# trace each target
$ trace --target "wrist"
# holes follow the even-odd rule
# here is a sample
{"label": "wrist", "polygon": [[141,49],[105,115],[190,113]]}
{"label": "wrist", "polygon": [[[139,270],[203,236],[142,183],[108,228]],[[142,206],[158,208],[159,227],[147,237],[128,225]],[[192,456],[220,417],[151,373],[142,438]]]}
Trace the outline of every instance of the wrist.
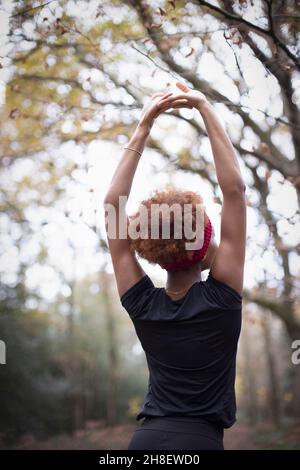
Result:
{"label": "wrist", "polygon": [[198,107],[196,107],[200,113],[202,113],[206,111],[206,110],[211,108],[212,107],[211,103],[207,100],[205,101],[203,101],[196,106]]}
{"label": "wrist", "polygon": [[152,127],[141,122],[139,122],[136,128],[135,133],[142,137],[148,137],[150,134],[151,128]]}
{"label": "wrist", "polygon": [[146,144],[148,137],[150,134],[150,129],[149,129],[145,126],[139,124],[135,129],[132,135],[127,144],[127,146],[133,148],[142,153]]}

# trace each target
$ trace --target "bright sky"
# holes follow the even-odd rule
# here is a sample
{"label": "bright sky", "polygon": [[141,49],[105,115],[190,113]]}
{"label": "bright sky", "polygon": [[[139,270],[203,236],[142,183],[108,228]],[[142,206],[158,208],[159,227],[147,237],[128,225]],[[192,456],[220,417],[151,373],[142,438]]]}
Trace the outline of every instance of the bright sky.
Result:
{"label": "bright sky", "polygon": [[[102,208],[102,202],[126,141],[124,137],[120,136],[115,143],[95,141],[89,145],[86,152],[71,142],[53,151],[53,157],[58,166],[64,159],[76,162],[81,165],[88,161],[88,170],[78,170],[72,173],[73,181],[66,188],[64,182],[65,198],[50,209],[29,210],[26,214],[36,228],[36,233],[26,245],[26,252],[19,254],[17,248],[4,238],[5,253],[1,257],[1,270],[5,271],[4,280],[12,285],[16,282],[15,274],[19,257],[24,260],[34,259],[41,241],[45,239],[49,250],[49,266],[34,264],[27,271],[27,283],[30,288],[39,290],[45,299],[53,300],[59,291],[64,290],[64,295],[69,295],[67,287],[62,284],[57,272],[62,271],[67,279],[80,278],[99,270],[104,260],[103,254],[96,255],[98,238],[88,225],[92,225],[96,221],[99,230],[104,235],[104,216]],[[147,198],[154,189],[163,189],[166,184],[171,182],[179,188],[198,191],[202,194],[207,210],[218,234],[220,206],[214,203],[209,185],[197,176],[175,171],[165,160],[152,150],[146,149],[141,160],[133,185],[128,211],[133,212],[141,200]],[[266,226],[260,225],[255,212],[252,208],[248,208],[248,248],[245,272],[245,285],[250,288],[263,278],[265,269],[269,274],[270,285],[276,285],[280,274],[276,260],[271,250],[263,252],[258,245],[268,246]],[[244,77],[250,93],[243,98],[243,104],[253,109],[266,109],[270,115],[281,116],[281,103],[278,97],[279,88],[274,78],[270,77],[266,78],[258,62],[240,51],[245,72]],[[294,215],[297,209],[297,202],[295,192],[290,183],[281,184],[283,178],[274,172],[271,182],[270,206],[283,218],[279,225],[280,232],[285,235],[286,244],[299,244],[299,226],[292,229],[283,219]],[[172,152],[183,146],[187,146],[191,140],[190,127],[185,122],[175,123],[173,118],[165,115],[160,117],[152,132],[154,137],[163,139],[164,147]],[[198,64],[198,71],[204,79],[214,82],[215,87],[236,102],[239,95],[229,78],[224,75],[222,68],[215,60],[212,54],[204,54]],[[166,72],[158,71],[152,78],[149,72],[149,63],[145,57],[145,74],[139,77],[139,86],[146,86],[156,91],[171,78]],[[232,139],[238,134],[240,119],[229,114],[221,103],[214,105],[224,126],[229,132]],[[236,69],[235,61],[231,50],[223,40],[222,31],[213,34],[215,47],[223,47],[223,59],[229,67]],[[14,179],[35,171],[34,163],[25,158],[13,171]],[[5,35],[8,31],[7,24],[8,14],[1,13],[0,21],[1,29],[0,43],[1,47],[0,55],[4,57],[8,50],[5,44]],[[150,266],[147,262],[141,261],[143,267],[149,275],[159,282],[163,282],[167,274],[161,268]],[[287,132],[274,137],[287,155],[292,155],[292,146]],[[1,69],[0,74],[0,102],[5,100],[4,85],[9,76],[7,69]],[[212,158],[210,144],[204,139],[199,142],[199,151]],[[265,117],[261,112],[252,111],[251,116],[264,127]],[[202,121],[194,110],[181,110],[182,114],[188,118],[193,116]],[[126,66],[126,72],[129,77],[134,73],[135,65],[129,62]],[[250,133],[243,145],[251,147],[255,143]],[[296,259],[292,258],[293,274],[297,274],[299,267]],[[3,10],[10,12],[11,1],[2,2]],[[40,223],[45,217],[50,223],[41,229]],[[63,215],[64,210],[70,211],[71,215],[68,221]],[[255,196],[248,190],[249,200],[255,203]],[[242,171],[247,182],[248,176],[241,162]],[[73,123],[65,122],[66,133]],[[139,53],[130,50],[130,59]],[[197,37],[192,45],[197,46]],[[184,62],[183,56],[178,59]],[[141,55],[135,58],[141,60]],[[82,218],[78,215],[82,211]],[[108,269],[112,271],[111,264]]]}

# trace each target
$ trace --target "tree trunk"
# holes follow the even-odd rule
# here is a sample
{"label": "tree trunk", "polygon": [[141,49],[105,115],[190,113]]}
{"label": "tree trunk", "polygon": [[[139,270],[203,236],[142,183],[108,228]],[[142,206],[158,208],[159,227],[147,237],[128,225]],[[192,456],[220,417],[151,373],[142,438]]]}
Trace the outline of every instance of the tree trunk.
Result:
{"label": "tree trunk", "polygon": [[116,396],[116,390],[118,370],[118,356],[116,335],[114,313],[114,308],[111,296],[110,287],[110,282],[107,273],[104,271],[100,273],[100,282],[102,289],[105,308],[106,322],[108,346],[108,367],[107,384],[106,407],[107,424],[112,425],[116,422],[117,415]]}
{"label": "tree trunk", "polygon": [[[293,405],[293,414],[294,420],[298,423],[300,423],[300,364],[292,364],[292,383]],[[293,331],[290,331],[291,343],[295,340],[300,340],[300,328],[294,328]],[[294,351],[291,347],[291,358]]]}
{"label": "tree trunk", "polygon": [[257,401],[257,397],[255,380],[255,376],[253,373],[253,363],[251,359],[251,351],[249,333],[246,325],[244,326],[242,340],[243,338],[243,347],[244,353],[245,369],[244,373],[246,385],[247,406],[247,414],[249,421],[251,425],[255,425],[257,421],[257,408],[258,410]]}
{"label": "tree trunk", "polygon": [[269,312],[264,312],[263,332],[265,344],[267,371],[269,382],[269,388],[268,392],[269,402],[269,411],[271,420],[273,425],[277,427],[280,422],[280,409],[279,386],[276,370],[276,366],[273,353],[272,346],[271,327],[270,320],[270,316]]}

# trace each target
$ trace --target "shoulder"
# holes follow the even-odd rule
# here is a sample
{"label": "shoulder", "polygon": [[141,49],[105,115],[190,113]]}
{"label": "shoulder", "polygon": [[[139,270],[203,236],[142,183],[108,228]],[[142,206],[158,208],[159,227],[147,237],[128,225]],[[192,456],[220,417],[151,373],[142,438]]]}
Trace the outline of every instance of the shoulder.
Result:
{"label": "shoulder", "polygon": [[146,274],[137,282],[133,285],[120,297],[120,301],[122,305],[131,317],[135,317],[149,308],[150,300],[153,295],[160,288],[156,288],[153,283],[149,276]]}
{"label": "shoulder", "polygon": [[217,308],[215,307],[226,309],[237,309],[241,308],[242,304],[242,296],[234,289],[227,284],[223,282],[218,280],[210,273],[205,281],[201,283],[203,287],[203,294],[206,299],[206,301],[210,304],[212,308]]}

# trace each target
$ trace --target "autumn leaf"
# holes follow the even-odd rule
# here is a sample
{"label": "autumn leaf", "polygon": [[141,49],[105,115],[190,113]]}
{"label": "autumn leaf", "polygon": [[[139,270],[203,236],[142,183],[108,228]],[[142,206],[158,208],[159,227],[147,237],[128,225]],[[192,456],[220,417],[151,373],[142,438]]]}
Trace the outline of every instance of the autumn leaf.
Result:
{"label": "autumn leaf", "polygon": [[226,31],[224,31],[223,35],[225,39],[230,40],[231,40],[233,44],[237,44],[237,45],[243,42],[243,39],[240,33],[237,28],[231,28]]}
{"label": "autumn leaf", "polygon": [[271,171],[270,170],[266,170],[265,177],[265,179],[266,183],[269,179],[271,175]]}
{"label": "autumn leaf", "polygon": [[186,58],[190,56],[194,53],[195,50],[192,46],[190,50],[185,56]]}
{"label": "autumn leaf", "polygon": [[293,185],[296,189],[300,189],[300,176],[296,177],[288,177],[288,179]]}
{"label": "autumn leaf", "polygon": [[272,44],[271,49],[273,54],[276,55],[278,52],[278,48],[276,44],[274,44],[276,43]]}
{"label": "autumn leaf", "polygon": [[291,72],[293,71],[293,67],[290,65],[282,62],[278,62],[278,64],[281,69],[282,70],[286,72]]}
{"label": "autumn leaf", "polygon": [[166,10],[163,8],[159,7],[159,12],[161,16],[165,16],[166,14]]}
{"label": "autumn leaf", "polygon": [[271,151],[269,145],[264,142],[261,142],[259,148],[259,152],[260,150],[263,154],[267,155],[271,155]]}
{"label": "autumn leaf", "polygon": [[227,29],[229,30],[225,30],[223,33],[224,38],[227,39],[231,39],[232,35],[232,29]]}
{"label": "autumn leaf", "polygon": [[169,0],[168,2],[173,8],[174,10],[176,6],[175,0]]}
{"label": "autumn leaf", "polygon": [[242,37],[239,35],[237,34],[233,36],[232,41],[233,44],[237,44],[237,45],[242,43],[243,41]]}
{"label": "autumn leaf", "polygon": [[21,113],[20,112],[18,108],[13,108],[10,113],[9,116],[11,119],[15,119],[16,117],[20,116]]}

